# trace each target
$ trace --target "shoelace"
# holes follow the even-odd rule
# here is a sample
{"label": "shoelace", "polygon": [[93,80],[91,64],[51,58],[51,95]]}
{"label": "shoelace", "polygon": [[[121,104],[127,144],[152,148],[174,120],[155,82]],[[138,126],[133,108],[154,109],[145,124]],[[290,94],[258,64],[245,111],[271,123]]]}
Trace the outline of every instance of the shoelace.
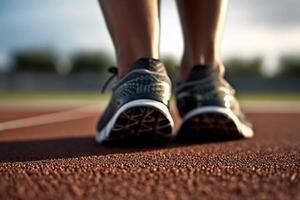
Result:
{"label": "shoelace", "polygon": [[107,88],[108,85],[118,73],[118,68],[114,66],[110,66],[108,69],[108,72],[112,74],[107,80],[104,84],[102,88],[101,93],[104,93],[106,88]]}

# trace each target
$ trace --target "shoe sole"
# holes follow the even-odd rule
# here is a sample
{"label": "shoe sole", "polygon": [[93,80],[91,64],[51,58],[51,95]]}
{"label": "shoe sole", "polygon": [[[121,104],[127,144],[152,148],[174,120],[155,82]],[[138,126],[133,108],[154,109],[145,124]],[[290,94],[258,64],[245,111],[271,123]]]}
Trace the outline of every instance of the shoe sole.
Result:
{"label": "shoe sole", "polygon": [[174,125],[171,115],[167,106],[160,102],[154,100],[144,99],[139,99],[127,103],[122,106],[115,114],[109,122],[101,131],[96,134],[96,142],[104,144],[160,144],[165,143],[170,140],[172,136],[172,132]]}
{"label": "shoe sole", "polygon": [[195,109],[187,114],[184,118],[181,126],[178,132],[177,139],[183,141],[202,141],[206,142],[211,141],[220,141],[253,137],[254,134],[252,128],[241,122],[233,112],[229,109],[213,106],[207,106],[209,107]]}

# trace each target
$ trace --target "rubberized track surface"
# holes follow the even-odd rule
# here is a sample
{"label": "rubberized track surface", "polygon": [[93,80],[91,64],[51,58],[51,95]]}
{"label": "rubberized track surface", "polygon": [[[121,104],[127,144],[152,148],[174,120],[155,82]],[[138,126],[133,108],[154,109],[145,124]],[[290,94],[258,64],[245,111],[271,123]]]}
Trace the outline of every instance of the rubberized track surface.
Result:
{"label": "rubberized track surface", "polygon": [[[90,113],[90,116],[79,119],[25,128],[0,131],[0,199],[202,199],[206,198],[221,199],[300,199],[300,114],[251,113],[247,114],[255,125],[256,134],[255,139],[205,143],[201,144],[185,144],[171,143],[166,146],[152,147],[108,147],[95,144],[94,139],[94,125],[97,119],[97,113]],[[0,122],[53,112],[58,110],[27,110],[14,112],[2,109],[0,113]],[[175,122],[178,127],[179,119],[175,116]]]}

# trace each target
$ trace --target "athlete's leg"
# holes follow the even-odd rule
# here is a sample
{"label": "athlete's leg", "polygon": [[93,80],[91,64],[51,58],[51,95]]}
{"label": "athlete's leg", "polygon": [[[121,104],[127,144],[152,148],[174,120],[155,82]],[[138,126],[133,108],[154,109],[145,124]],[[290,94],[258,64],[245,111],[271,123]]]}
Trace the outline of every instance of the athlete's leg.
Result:
{"label": "athlete's leg", "polygon": [[223,79],[224,68],[219,55],[220,47],[220,40],[227,0],[185,0],[178,0],[178,6],[181,14],[181,18],[185,41],[185,47],[181,70],[181,78],[183,82],[179,85],[176,91],[176,98],[178,111],[183,118],[181,126],[178,132],[178,139],[190,139],[194,142],[196,139],[205,140],[217,140],[243,138],[249,138],[253,136],[253,131],[252,126],[247,120],[240,108],[239,104],[234,95],[234,91],[230,85]]}
{"label": "athlete's leg", "polygon": [[119,70],[119,78],[123,77],[127,73],[129,68],[133,63],[133,62],[142,57],[159,58],[159,15],[158,0],[128,0],[124,1],[116,0],[99,0],[101,6],[104,14],[104,16],[114,44],[117,57],[117,62]]}
{"label": "athlete's leg", "polygon": [[122,143],[126,144],[133,143],[147,143],[154,144],[168,141],[172,135],[172,129],[174,124],[169,109],[169,103],[171,95],[171,82],[164,68],[164,65],[158,60],[159,56],[159,15],[158,0],[100,0],[104,15],[115,46],[117,57],[119,72],[119,78],[123,78],[116,82],[112,90],[112,94],[110,102],[101,117],[97,125],[96,141],[102,143]]}
{"label": "athlete's leg", "polygon": [[185,80],[190,70],[190,68],[196,65],[208,65],[214,67],[222,74],[224,70],[222,62],[219,55],[220,47],[220,41],[221,35],[227,3],[227,0],[187,0],[189,1],[181,0],[177,0],[178,7],[180,14],[185,44],[184,49],[184,53],[182,59],[180,75],[182,80]]}

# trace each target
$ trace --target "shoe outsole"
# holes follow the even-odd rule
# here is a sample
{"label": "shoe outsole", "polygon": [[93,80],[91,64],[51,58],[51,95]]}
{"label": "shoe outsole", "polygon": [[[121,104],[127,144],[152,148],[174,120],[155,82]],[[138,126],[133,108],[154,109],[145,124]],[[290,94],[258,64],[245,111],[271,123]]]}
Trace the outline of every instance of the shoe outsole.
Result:
{"label": "shoe outsole", "polygon": [[[168,142],[172,137],[172,132],[174,124],[168,110],[164,109],[159,108],[160,104],[151,100],[152,106],[146,103],[145,106],[145,101],[141,100],[141,106],[137,106],[129,107],[118,113],[114,120],[111,127],[107,127],[107,133],[97,133],[96,141],[103,144],[114,144],[119,145],[123,144],[148,145],[155,145],[164,144]],[[100,136],[102,134],[106,135],[100,139],[97,136]],[[152,105],[158,105],[156,107]]]}
{"label": "shoe outsole", "polygon": [[239,139],[246,138],[250,138],[253,136],[253,132],[252,128],[243,123],[233,116],[230,110],[221,108],[211,107],[211,108],[199,110],[195,112],[190,116],[184,119],[182,124],[179,130],[176,138],[178,141],[191,142],[207,142],[222,141]]}
{"label": "shoe outsole", "polygon": [[102,143],[129,144],[162,144],[168,142],[172,135],[172,127],[170,122],[159,110],[154,108],[141,106],[128,109],[120,114],[114,126],[111,130],[108,138]]}

